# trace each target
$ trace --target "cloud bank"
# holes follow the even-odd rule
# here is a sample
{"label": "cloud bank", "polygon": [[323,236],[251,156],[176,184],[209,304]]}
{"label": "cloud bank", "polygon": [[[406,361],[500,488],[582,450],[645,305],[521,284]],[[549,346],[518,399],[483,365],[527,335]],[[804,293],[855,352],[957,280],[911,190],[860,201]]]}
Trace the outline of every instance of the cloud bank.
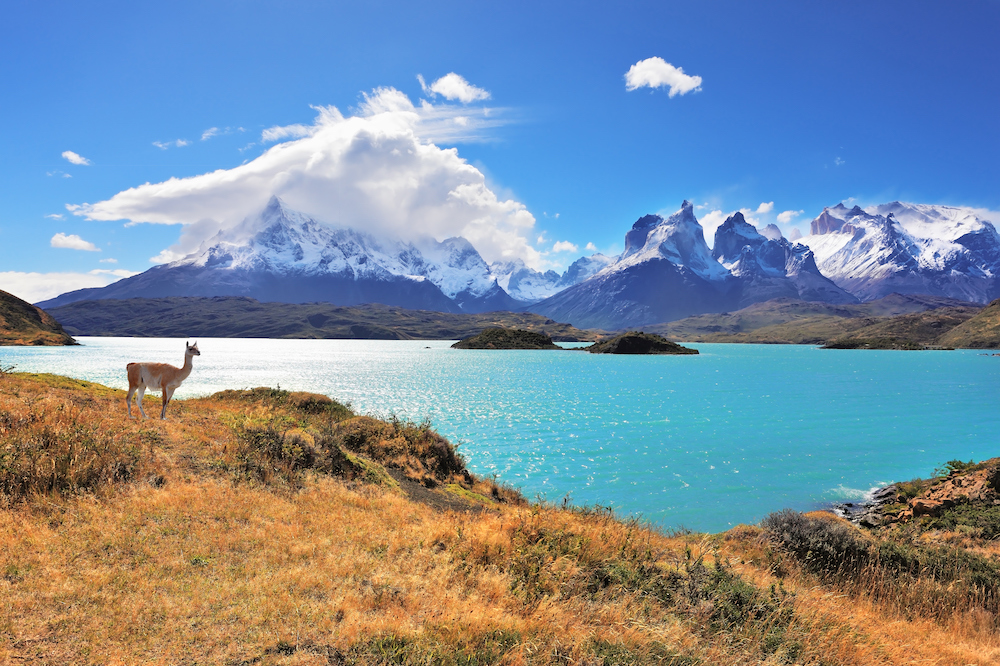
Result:
{"label": "cloud bank", "polygon": [[330,224],[405,238],[430,235],[439,239],[460,235],[471,241],[487,261],[521,258],[530,266],[541,266],[544,258],[527,240],[536,220],[522,203],[501,198],[487,186],[484,174],[460,157],[456,148],[440,148],[434,141],[476,140],[489,128],[501,123],[495,110],[451,105],[413,104],[406,95],[392,88],[381,88],[366,96],[355,116],[346,116],[334,107],[316,107],[318,114],[313,124],[268,128],[261,140],[280,141],[254,160],[234,168],[134,187],[98,203],[66,206],[72,213],[94,220],[127,220],[131,223],[185,224],[180,242],[158,256],[157,261],[173,260],[194,251],[220,229],[229,228],[262,209],[273,194],[282,198],[289,206]]}
{"label": "cloud bank", "polygon": [[690,76],[684,73],[682,68],[676,67],[659,57],[652,57],[640,61],[631,66],[625,76],[627,90],[632,91],[642,87],[659,88],[664,86],[669,87],[669,98],[699,90],[703,79],[699,76]]}
{"label": "cloud bank", "polygon": [[31,303],[35,303],[46,300],[67,292],[90,287],[103,287],[125,277],[137,274],[131,271],[98,269],[90,272],[58,272],[48,273],[8,271],[0,273],[0,289]]}

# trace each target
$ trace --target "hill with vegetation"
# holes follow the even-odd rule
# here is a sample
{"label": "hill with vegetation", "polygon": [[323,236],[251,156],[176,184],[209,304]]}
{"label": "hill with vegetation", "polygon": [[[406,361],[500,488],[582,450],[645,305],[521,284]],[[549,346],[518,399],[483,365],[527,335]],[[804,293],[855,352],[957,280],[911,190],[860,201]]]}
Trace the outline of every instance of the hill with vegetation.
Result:
{"label": "hill with vegetation", "polygon": [[545,334],[517,329],[495,328],[488,328],[476,335],[460,340],[451,346],[455,349],[485,349],[508,350],[543,350],[562,349],[554,344],[552,338]]}
{"label": "hill with vegetation", "polygon": [[226,337],[336,339],[459,339],[477,334],[487,327],[517,328],[543,333],[559,341],[596,340],[599,334],[554,321],[540,315],[500,311],[477,314],[459,314],[407,309],[377,304],[348,307],[340,307],[327,303],[296,304],[259,301],[243,297],[173,297],[167,298],[82,301],[51,309],[73,335],[151,337]]}
{"label": "hill with vegetation", "polygon": [[175,401],[167,421],[126,419],[123,391],[59,376],[0,373],[0,662],[57,665],[108,663],[324,664],[669,664],[678,665],[972,663],[1000,664],[996,635],[1000,586],[993,529],[964,529],[970,523],[943,523],[918,535],[889,527],[866,531],[830,514],[775,513],[759,526],[740,526],[720,535],[660,531],[603,509],[529,503],[515,489],[470,473],[457,450],[426,424],[369,418],[325,396],[264,388],[224,391],[204,398]]}
{"label": "hill with vegetation", "polygon": [[939,297],[892,294],[879,300],[861,304],[835,305],[782,298],[756,304],[735,312],[693,317],[646,328],[674,340],[696,342],[727,342],[781,344],[814,344],[853,348],[970,348],[1000,345],[1000,324],[989,324],[998,321],[996,315],[984,314],[981,326],[990,333],[976,337],[962,333],[964,324],[985,310],[981,305]]}
{"label": "hill with vegetation", "polygon": [[5,291],[0,291],[0,345],[72,345],[77,344],[54,317],[37,307]]}
{"label": "hill with vegetation", "polygon": [[682,346],[659,335],[636,331],[632,331],[607,340],[597,342],[585,348],[589,353],[614,354],[669,354],[676,355],[699,354],[698,350]]}
{"label": "hill with vegetation", "polygon": [[1000,298],[993,301],[975,315],[942,335],[938,340],[938,344],[959,348],[986,348],[995,349],[1000,348]]}

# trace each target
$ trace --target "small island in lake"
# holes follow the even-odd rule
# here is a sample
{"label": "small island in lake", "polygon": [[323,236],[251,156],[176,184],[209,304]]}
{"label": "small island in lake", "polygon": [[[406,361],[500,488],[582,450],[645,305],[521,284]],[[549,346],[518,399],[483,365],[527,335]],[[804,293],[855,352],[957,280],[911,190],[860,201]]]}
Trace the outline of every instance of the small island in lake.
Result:
{"label": "small island in lake", "polygon": [[460,349],[486,349],[511,350],[562,349],[555,345],[550,336],[544,334],[526,330],[492,327],[485,329],[477,335],[465,338],[453,344],[451,348]]}
{"label": "small island in lake", "polygon": [[586,348],[586,351],[593,353],[620,354],[671,354],[675,355],[698,354],[698,350],[682,346],[659,335],[632,331],[604,341],[598,342]]}

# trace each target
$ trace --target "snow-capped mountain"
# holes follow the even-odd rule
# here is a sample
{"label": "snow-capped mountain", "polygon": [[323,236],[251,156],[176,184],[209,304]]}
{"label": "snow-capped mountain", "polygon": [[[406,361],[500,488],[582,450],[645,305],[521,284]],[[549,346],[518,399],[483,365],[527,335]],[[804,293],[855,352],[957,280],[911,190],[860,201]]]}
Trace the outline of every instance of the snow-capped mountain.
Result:
{"label": "snow-capped mountain", "polygon": [[841,304],[857,302],[856,298],[822,275],[815,262],[812,251],[806,245],[790,243],[773,224],[767,226],[762,233],[746,221],[742,213],[737,212],[717,228],[711,255],[741,281],[741,292],[739,307],[745,307],[754,303],[781,297]]}
{"label": "snow-capped mountain", "polygon": [[514,299],[527,303],[535,303],[553,295],[588,278],[614,261],[615,259],[599,253],[586,257],[582,257],[573,262],[562,275],[551,270],[543,272],[528,268],[521,259],[510,262],[497,262],[491,265],[491,273],[502,288]]}
{"label": "snow-capped mountain", "polygon": [[617,329],[673,320],[695,314],[733,309],[739,300],[739,280],[712,256],[690,202],[684,201],[680,210],[666,219],[656,215],[647,215],[637,220],[625,238],[625,250],[619,258],[588,279],[533,306],[532,311],[578,326]]}
{"label": "snow-capped mountain", "polygon": [[451,312],[511,309],[517,305],[490,275],[489,267],[468,240],[453,237],[440,242],[430,239],[415,243],[380,238],[351,229],[332,227],[285,206],[279,199],[273,196],[265,209],[234,228],[220,232],[191,255],[99,289],[85,289],[62,295],[44,303],[47,308],[87,299],[182,296],[249,296],[263,301],[302,302],[320,301],[346,305],[374,302],[411,308]]}
{"label": "snow-capped mountain", "polygon": [[864,300],[871,300],[893,293],[930,294],[984,303],[1000,296],[1000,237],[992,223],[979,217],[969,208],[891,202],[862,209],[857,206],[849,209],[842,204],[825,209],[811,224],[811,233],[798,241],[812,248],[819,270],[839,286]]}

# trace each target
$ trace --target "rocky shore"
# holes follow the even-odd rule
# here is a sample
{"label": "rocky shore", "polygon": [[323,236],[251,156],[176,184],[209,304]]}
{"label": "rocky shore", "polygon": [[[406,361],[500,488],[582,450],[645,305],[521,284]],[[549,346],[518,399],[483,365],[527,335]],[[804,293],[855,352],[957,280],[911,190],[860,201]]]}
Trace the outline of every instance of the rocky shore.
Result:
{"label": "rocky shore", "polygon": [[950,511],[963,507],[989,509],[1000,505],[1000,458],[994,458],[978,463],[963,463],[959,461],[949,461],[941,471],[945,473],[933,478],[894,483],[875,491],[867,501],[856,503],[840,503],[833,506],[834,512],[862,527],[879,528],[910,521],[924,517],[935,519],[941,518]]}

